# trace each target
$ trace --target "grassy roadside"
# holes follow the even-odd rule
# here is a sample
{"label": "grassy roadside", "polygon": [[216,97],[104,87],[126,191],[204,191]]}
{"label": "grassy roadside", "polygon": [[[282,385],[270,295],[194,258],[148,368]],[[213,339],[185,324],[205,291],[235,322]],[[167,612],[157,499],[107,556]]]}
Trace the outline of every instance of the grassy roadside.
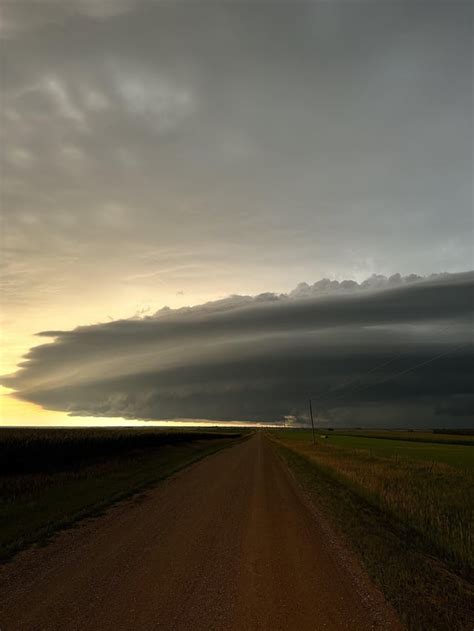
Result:
{"label": "grassy roadside", "polygon": [[[408,629],[415,631],[472,631],[474,592],[472,581],[472,570],[446,550],[442,550],[423,534],[423,530],[417,530],[406,516],[390,510],[377,496],[376,488],[363,487],[371,478],[383,480],[384,465],[393,471],[397,469],[397,461],[393,460],[377,468],[372,455],[369,469],[364,477],[351,480],[347,473],[336,468],[343,463],[360,461],[354,470],[360,477],[368,460],[355,451],[348,457],[347,450],[335,456],[337,448],[321,446],[322,457],[313,455],[319,450],[308,450],[308,445],[285,437],[283,432],[276,432],[270,436],[279,452],[308,493],[329,518],[335,528],[357,553],[368,572],[395,608]],[[399,488],[399,500],[403,499],[403,490]]]}
{"label": "grassy roadside", "polygon": [[[204,435],[190,432],[185,435],[181,434],[147,447],[132,445],[130,449],[111,447],[104,438],[120,441],[118,434],[100,438],[105,448],[91,458],[92,447],[86,429],[81,440],[79,432],[67,460],[60,456],[51,468],[52,453],[60,453],[55,444],[48,450],[43,443],[44,455],[42,460],[40,455],[30,461],[10,459],[11,471],[2,475],[0,483],[0,559],[7,559],[32,543],[42,542],[59,529],[70,526],[80,519],[97,514],[112,504],[141,491],[202,458],[234,444],[245,438],[243,434]],[[70,456],[73,451],[76,455],[76,461]],[[156,434],[150,434],[152,444]],[[26,450],[38,450],[30,445]],[[53,443],[59,442],[54,438]]]}

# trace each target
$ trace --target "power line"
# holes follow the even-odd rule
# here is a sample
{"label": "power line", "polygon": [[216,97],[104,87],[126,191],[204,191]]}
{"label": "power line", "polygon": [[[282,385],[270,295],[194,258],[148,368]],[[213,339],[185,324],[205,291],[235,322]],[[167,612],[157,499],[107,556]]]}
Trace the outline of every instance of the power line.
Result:
{"label": "power line", "polygon": [[315,435],[315,431],[313,415],[312,406],[312,402],[310,398],[309,401],[309,406],[312,429],[312,433],[313,445],[314,447],[316,444]]}
{"label": "power line", "polygon": [[[330,388],[322,393],[323,398],[326,398],[328,394],[334,391],[340,390],[352,384],[361,381],[365,377],[370,374],[378,370],[391,364],[405,356],[409,356],[411,351],[404,351],[395,354],[389,359],[377,365],[365,372],[361,375],[357,376],[342,384],[336,385]],[[451,328],[451,325],[447,325],[438,331],[438,335],[442,333]]]}
{"label": "power line", "polygon": [[[438,354],[428,359],[418,363],[405,369],[378,381],[370,384],[361,384],[360,387],[344,393],[331,401],[337,401],[342,399],[350,394],[354,394],[371,387],[383,384],[393,380],[416,369],[434,362],[441,358],[453,353],[460,349],[472,345],[472,341],[467,343],[460,344],[448,350]],[[395,358],[367,371],[364,376],[373,372],[384,365],[387,365],[395,360]],[[323,406],[323,409],[327,409],[327,406]],[[326,400],[323,397],[323,402]]]}
{"label": "power line", "polygon": [[356,383],[366,376],[384,367],[393,363],[408,353],[406,352],[404,353],[400,353],[388,360],[380,364],[378,364],[361,375],[357,376],[342,384],[335,385],[323,394],[324,398],[329,394],[334,391],[340,390],[354,383]]}
{"label": "power line", "polygon": [[[379,385],[403,375],[425,365],[429,364],[443,357],[453,353],[460,349],[471,345],[472,342],[468,343],[464,343],[457,346],[450,350],[446,351],[406,369],[392,376],[382,380],[372,385]],[[366,387],[370,387],[370,384],[366,386]]]}

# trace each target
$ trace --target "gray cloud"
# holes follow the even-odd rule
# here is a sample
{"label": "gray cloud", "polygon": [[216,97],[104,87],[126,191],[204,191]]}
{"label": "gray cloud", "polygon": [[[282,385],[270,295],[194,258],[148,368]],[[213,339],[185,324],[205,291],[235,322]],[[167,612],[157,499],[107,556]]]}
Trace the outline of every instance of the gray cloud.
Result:
{"label": "gray cloud", "polygon": [[43,28],[47,26],[61,25],[75,18],[89,18],[98,20],[108,18],[126,13],[138,4],[136,0],[31,0],[24,2],[8,2],[3,4],[0,26],[0,37],[13,38],[24,32]]}
{"label": "gray cloud", "polygon": [[[472,267],[472,10],[468,3],[385,2],[273,3],[161,3],[97,0],[45,1],[23,0],[2,5],[7,36],[3,41],[2,96],[2,206],[5,216],[4,258],[7,265],[20,253],[30,269],[36,269],[38,260],[46,275],[54,275],[58,265],[48,255],[73,255],[63,290],[90,275],[90,268],[100,266],[105,284],[119,291],[124,278],[141,276],[145,301],[154,272],[167,287],[179,285],[187,294],[195,283],[205,284],[212,272],[220,292],[245,290],[241,278],[255,279],[246,291],[258,291],[280,277],[285,291],[304,275],[342,277],[397,269],[425,274],[434,269],[458,271]],[[36,295],[37,280],[34,273],[17,274],[16,296]],[[189,275],[159,270],[176,268],[173,259],[191,257],[201,265]],[[163,264],[155,265],[141,256],[150,251]]]}
{"label": "gray cloud", "polygon": [[[154,315],[82,327],[69,331],[51,331],[40,334],[56,340],[31,349],[17,374],[3,378],[2,383],[17,390],[17,397],[57,410],[66,410],[75,415],[119,416],[149,419],[176,418],[206,418],[220,420],[253,420],[273,422],[292,416],[305,420],[308,396],[314,396],[317,407],[330,422],[406,425],[456,425],[472,422],[474,416],[472,339],[474,272],[459,274],[446,274],[408,282],[397,276],[390,280],[378,278],[378,288],[373,288],[374,281],[347,288],[348,284],[318,295],[311,289],[305,296],[265,294],[257,297],[239,296],[187,309],[163,309]],[[392,380],[390,376],[426,361],[426,365]],[[374,372],[364,374],[387,361],[391,361]],[[435,355],[442,355],[438,361],[429,362]]]}

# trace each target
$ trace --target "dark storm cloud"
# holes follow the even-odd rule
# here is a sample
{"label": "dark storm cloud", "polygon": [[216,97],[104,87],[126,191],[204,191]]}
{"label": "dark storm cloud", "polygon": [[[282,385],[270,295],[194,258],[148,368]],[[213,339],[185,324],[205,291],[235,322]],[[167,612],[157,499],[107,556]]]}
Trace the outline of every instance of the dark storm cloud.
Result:
{"label": "dark storm cloud", "polygon": [[[219,302],[181,310],[162,310],[153,316],[41,334],[55,337],[55,342],[32,348],[18,373],[2,381],[17,390],[17,396],[50,409],[65,410],[78,415],[120,416],[149,419],[176,418],[242,419],[277,422],[289,415],[305,419],[308,396],[313,395],[322,413],[337,422],[354,423],[367,422],[404,425],[420,423],[441,424],[472,422],[474,416],[472,331],[474,298],[474,272],[416,280],[376,278],[360,287],[346,282],[328,289],[328,283],[317,284],[299,296],[266,294],[254,298],[235,296]],[[423,366],[392,380],[390,376],[426,362]],[[377,371],[364,374],[383,363]]]}

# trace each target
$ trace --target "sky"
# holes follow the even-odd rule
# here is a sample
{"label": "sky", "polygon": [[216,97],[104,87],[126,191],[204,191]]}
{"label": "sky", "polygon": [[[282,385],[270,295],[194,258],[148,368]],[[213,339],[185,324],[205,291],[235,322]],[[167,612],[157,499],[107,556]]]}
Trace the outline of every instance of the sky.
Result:
{"label": "sky", "polygon": [[[2,375],[12,375],[29,352],[16,377],[3,378],[2,419],[3,424],[129,423],[131,419],[196,418],[274,421],[304,419],[308,390],[323,392],[391,358],[399,343],[415,364],[457,346],[463,347],[434,366],[460,376],[440,398],[423,385],[423,397],[415,398],[405,377],[399,391],[377,388],[381,396],[356,398],[331,412],[334,423],[405,423],[413,417],[424,423],[468,423],[470,411],[468,377],[472,368],[469,299],[473,278],[457,274],[473,269],[473,91],[472,60],[473,10],[471,2],[210,2],[157,2],[134,0],[26,0],[2,3],[0,16],[1,66],[0,150]],[[355,287],[312,286],[321,279],[363,281],[374,274],[397,278]],[[430,306],[419,319],[417,296],[429,292]],[[390,296],[396,296],[407,310],[393,315]],[[375,316],[363,305],[381,302]],[[320,321],[320,310],[329,312],[334,321]],[[214,334],[215,318],[227,321]],[[194,311],[172,311],[193,304]]]}

